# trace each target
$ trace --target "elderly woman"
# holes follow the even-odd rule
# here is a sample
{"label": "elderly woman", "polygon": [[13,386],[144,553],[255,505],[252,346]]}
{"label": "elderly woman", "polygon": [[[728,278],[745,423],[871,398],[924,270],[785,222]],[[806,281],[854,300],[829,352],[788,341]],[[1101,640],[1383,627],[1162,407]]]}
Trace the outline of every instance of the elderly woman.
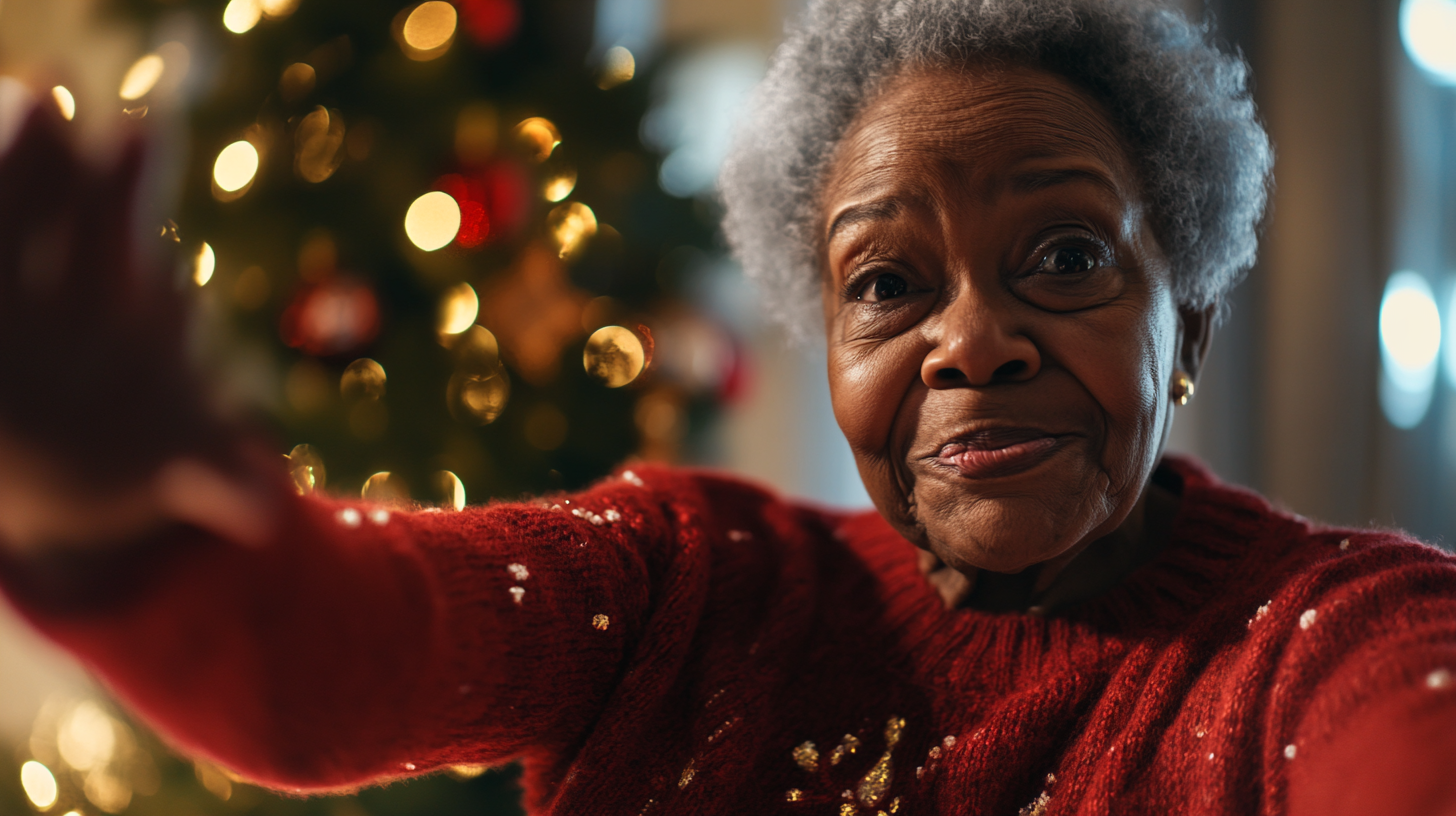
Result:
{"label": "elderly woman", "polygon": [[[834,408],[877,511],[845,514],[792,502],[722,475],[636,466],[581,494],[441,514],[299,497],[200,400],[175,347],[175,309],[134,279],[116,275],[65,236],[115,234],[120,214],[89,204],[126,179],[87,180],[38,113],[0,168],[0,361],[4,456],[0,474],[5,589],[35,625],[77,654],[176,744],[278,789],[343,789],[460,764],[523,760],[532,813],[678,814],[1456,813],[1456,567],[1446,555],[1393,534],[1319,528],[1162,451],[1176,408],[1191,399],[1222,297],[1252,261],[1271,158],[1237,59],[1221,54],[1169,9],[1139,0],[821,0],[782,45],[723,178],[729,240],[765,296],[801,333],[823,319]],[[118,379],[157,397],[150,404],[119,402],[112,424],[135,432],[74,441],[51,423],[82,390],[55,372],[78,330],[103,338]],[[55,328],[61,302],[93,319]],[[15,344],[36,341],[49,352],[43,365]]]}

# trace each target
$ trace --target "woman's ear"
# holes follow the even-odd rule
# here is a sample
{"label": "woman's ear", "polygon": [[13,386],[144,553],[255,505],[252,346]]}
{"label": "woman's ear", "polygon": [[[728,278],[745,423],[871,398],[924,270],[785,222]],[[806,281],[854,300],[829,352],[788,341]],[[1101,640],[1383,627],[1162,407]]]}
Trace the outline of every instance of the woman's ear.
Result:
{"label": "woman's ear", "polygon": [[1179,367],[1196,382],[1209,350],[1214,320],[1219,306],[1216,302],[1199,310],[1180,305],[1178,312],[1181,330],[1181,338],[1178,359]]}

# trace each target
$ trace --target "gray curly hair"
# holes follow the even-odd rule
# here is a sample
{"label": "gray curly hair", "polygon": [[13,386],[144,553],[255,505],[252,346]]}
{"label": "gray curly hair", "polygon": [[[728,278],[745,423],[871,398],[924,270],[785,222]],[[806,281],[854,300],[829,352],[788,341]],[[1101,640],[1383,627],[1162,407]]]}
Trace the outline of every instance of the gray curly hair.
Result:
{"label": "gray curly hair", "polygon": [[1158,0],[814,0],[773,57],[767,76],[757,88],[720,177],[727,241],[748,275],[773,296],[768,307],[799,341],[817,335],[819,243],[816,233],[820,190],[828,163],[848,127],[881,85],[907,68],[995,61],[1043,68],[1077,83],[1104,104],[1125,140],[1140,175],[1155,230],[1174,270],[1174,296],[1180,304],[1199,309],[1218,303],[1253,264],[1270,182],[1272,148],[1249,95],[1246,63],[1207,43],[1207,27],[1191,25],[1178,11]]}

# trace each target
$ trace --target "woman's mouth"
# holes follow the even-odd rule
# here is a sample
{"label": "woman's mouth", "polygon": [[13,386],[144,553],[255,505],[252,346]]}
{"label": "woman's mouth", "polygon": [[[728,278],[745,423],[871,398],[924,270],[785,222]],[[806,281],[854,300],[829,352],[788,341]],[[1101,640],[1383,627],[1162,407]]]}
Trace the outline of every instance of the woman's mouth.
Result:
{"label": "woman's mouth", "polygon": [[1065,437],[1034,429],[991,429],[961,436],[943,445],[933,461],[940,466],[953,469],[962,477],[979,479],[1010,476],[1030,469],[1046,460],[1059,448]]}

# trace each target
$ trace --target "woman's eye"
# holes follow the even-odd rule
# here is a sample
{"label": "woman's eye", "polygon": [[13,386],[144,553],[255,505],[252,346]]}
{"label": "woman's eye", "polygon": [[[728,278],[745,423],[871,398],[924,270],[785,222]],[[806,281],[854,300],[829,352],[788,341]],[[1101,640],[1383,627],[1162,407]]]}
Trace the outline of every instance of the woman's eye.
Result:
{"label": "woman's eye", "polygon": [[879,302],[889,300],[904,295],[908,290],[908,284],[903,278],[892,273],[884,273],[876,276],[861,289],[857,299],[866,302]]}
{"label": "woman's eye", "polygon": [[1091,252],[1076,246],[1064,246],[1054,250],[1045,256],[1038,268],[1041,272],[1058,275],[1074,275],[1092,271],[1098,267],[1098,261]]}

